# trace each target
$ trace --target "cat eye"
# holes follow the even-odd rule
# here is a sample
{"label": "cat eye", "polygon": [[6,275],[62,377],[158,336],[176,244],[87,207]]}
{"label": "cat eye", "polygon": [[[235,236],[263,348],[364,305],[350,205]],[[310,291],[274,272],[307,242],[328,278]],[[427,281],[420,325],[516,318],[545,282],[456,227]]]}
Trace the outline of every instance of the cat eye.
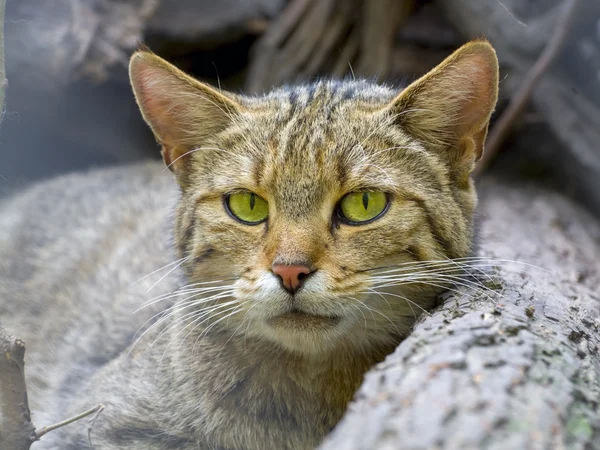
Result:
{"label": "cat eye", "polygon": [[360,225],[368,223],[377,219],[387,211],[389,203],[388,197],[386,193],[378,191],[361,191],[348,194],[339,202],[338,214],[342,220],[351,225]]}
{"label": "cat eye", "polygon": [[224,202],[227,212],[235,219],[242,223],[249,225],[256,225],[263,222],[267,219],[269,210],[267,201],[261,197],[249,191],[243,191],[230,194],[227,195]]}

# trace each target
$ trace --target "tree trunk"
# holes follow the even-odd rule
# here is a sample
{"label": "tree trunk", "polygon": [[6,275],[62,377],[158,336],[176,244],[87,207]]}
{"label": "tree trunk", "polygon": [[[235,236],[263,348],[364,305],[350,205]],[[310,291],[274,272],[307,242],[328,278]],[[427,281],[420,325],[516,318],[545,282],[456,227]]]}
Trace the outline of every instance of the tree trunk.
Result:
{"label": "tree trunk", "polygon": [[450,294],[436,311],[420,320],[411,335],[383,362],[368,373],[346,416],[321,446],[321,450],[351,449],[600,449],[600,332],[600,264],[600,226],[588,213],[559,196],[531,185],[506,186],[489,178],[483,180],[481,243],[479,254],[492,258],[521,261],[544,267],[547,271],[525,265],[498,261],[494,270],[478,279],[487,289],[462,289]]}

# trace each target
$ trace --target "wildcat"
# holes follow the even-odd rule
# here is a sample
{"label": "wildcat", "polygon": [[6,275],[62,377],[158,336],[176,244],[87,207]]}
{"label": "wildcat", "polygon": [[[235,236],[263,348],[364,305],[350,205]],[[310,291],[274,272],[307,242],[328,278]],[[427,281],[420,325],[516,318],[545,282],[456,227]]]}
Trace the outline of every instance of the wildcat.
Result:
{"label": "wildcat", "polygon": [[[130,78],[140,110],[162,147],[162,158],[174,176],[151,163],[65,176],[34,187],[1,205],[0,213],[0,319],[26,342],[29,395],[36,425],[49,424],[103,403],[106,407],[95,423],[90,437],[96,450],[135,449],[313,449],[339,420],[368,368],[388,355],[403,338],[420,312],[434,307],[437,296],[452,280],[426,268],[471,254],[472,218],[477,199],[470,173],[482,153],[490,116],[497,100],[498,64],[492,45],[482,40],[465,44],[431,72],[400,91],[362,81],[320,81],[309,85],[285,87],[255,98],[227,93],[200,83],[148,51],[137,51],[130,60]],[[47,435],[32,448],[88,449],[86,425],[72,424]]]}

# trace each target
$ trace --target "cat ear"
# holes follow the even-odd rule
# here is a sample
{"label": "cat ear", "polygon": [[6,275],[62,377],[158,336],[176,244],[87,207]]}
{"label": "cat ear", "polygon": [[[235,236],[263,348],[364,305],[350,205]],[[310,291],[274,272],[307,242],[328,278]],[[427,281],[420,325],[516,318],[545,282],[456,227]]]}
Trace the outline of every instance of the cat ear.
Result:
{"label": "cat ear", "polygon": [[211,136],[223,130],[229,126],[234,115],[240,111],[241,107],[232,96],[220,92],[194,79],[161,58],[148,51],[138,51],[131,57],[129,69],[130,79],[137,103],[145,120],[151,128],[156,138],[162,146],[162,156],[167,167],[176,172],[184,165],[186,153],[201,145]]}
{"label": "cat ear", "polygon": [[410,85],[392,102],[392,112],[398,115],[396,121],[408,132],[431,148],[446,155],[453,171],[469,174],[482,154],[490,118],[496,104],[498,92],[498,61],[493,47],[486,41],[474,41],[464,45],[427,74]]}

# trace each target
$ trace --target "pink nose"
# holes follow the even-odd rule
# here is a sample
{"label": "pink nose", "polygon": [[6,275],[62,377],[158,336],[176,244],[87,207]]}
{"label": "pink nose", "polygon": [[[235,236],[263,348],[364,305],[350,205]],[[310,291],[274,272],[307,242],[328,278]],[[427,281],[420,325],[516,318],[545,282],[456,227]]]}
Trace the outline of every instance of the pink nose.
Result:
{"label": "pink nose", "polygon": [[277,264],[272,266],[272,271],[280,278],[285,289],[293,293],[300,288],[304,280],[311,272],[309,267],[302,265],[291,265]]}

